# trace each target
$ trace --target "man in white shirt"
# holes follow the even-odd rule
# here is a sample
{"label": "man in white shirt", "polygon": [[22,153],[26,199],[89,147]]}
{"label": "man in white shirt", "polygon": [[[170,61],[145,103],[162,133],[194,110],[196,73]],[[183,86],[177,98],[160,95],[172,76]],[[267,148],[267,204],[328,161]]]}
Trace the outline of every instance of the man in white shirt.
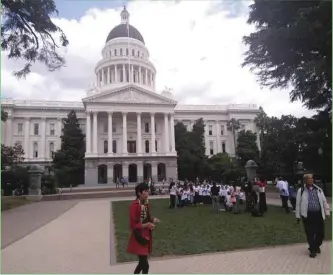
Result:
{"label": "man in white shirt", "polygon": [[284,178],[280,177],[276,185],[276,187],[279,191],[280,192],[280,196],[282,204],[282,207],[285,209],[286,213],[290,213],[288,204],[289,196],[289,189],[288,182],[283,180],[283,179]]}

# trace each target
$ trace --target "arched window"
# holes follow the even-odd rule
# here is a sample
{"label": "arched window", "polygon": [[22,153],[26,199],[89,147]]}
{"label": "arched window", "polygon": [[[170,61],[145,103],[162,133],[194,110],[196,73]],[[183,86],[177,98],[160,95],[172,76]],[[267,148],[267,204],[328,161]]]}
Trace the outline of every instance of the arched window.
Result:
{"label": "arched window", "polygon": [[113,153],[117,153],[117,141],[115,140],[113,140],[112,145],[113,148],[112,149]]}
{"label": "arched window", "polygon": [[50,142],[49,147],[49,154],[50,158],[53,158],[54,154],[54,142]]}
{"label": "arched window", "polygon": [[126,49],[126,56],[128,56],[129,55],[129,51],[127,47]]}
{"label": "arched window", "polygon": [[132,49],[132,56],[135,56],[135,51],[136,50]]}
{"label": "arched window", "polygon": [[149,142],[147,139],[145,142],[145,152],[148,153],[149,153]]}
{"label": "arched window", "polygon": [[103,143],[104,147],[104,153],[108,153],[108,141],[106,140],[104,140],[104,145]]}
{"label": "arched window", "polygon": [[114,55],[117,56],[117,49],[114,50]]}
{"label": "arched window", "polygon": [[38,158],[38,144],[39,143],[35,142],[33,144],[33,156],[34,158]]}
{"label": "arched window", "polygon": [[123,54],[123,52],[121,48],[120,50],[120,56],[124,55]]}
{"label": "arched window", "polygon": [[155,151],[158,152],[158,142],[159,141],[155,140]]}
{"label": "arched window", "polygon": [[137,57],[140,57],[140,52],[138,50],[137,55]]}

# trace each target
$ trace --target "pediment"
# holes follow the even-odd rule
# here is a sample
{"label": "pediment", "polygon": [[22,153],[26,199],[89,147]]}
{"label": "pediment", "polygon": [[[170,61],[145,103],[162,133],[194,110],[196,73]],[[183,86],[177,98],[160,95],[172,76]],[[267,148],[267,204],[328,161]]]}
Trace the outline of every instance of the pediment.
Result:
{"label": "pediment", "polygon": [[117,90],[111,91],[95,94],[84,99],[84,102],[104,103],[125,104],[142,104],[173,105],[177,104],[177,102],[169,98],[156,93],[141,89],[136,87],[130,86]]}

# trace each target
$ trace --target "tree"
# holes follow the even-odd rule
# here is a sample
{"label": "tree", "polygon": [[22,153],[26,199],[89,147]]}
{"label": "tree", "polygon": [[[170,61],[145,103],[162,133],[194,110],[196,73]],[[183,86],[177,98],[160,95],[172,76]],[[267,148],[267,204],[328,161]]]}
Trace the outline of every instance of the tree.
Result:
{"label": "tree", "polygon": [[3,144],[1,144],[1,168],[3,171],[7,167],[13,168],[14,167],[23,162],[24,158],[24,152],[23,148],[21,144],[15,143],[15,145],[13,146],[7,146]]}
{"label": "tree", "polygon": [[5,122],[6,120],[7,122],[8,117],[8,113],[3,110],[1,110],[1,121]]}
{"label": "tree", "polygon": [[260,144],[262,148],[262,143],[265,138],[265,134],[267,133],[267,128],[270,121],[269,118],[262,107],[259,107],[259,112],[254,120],[255,123],[259,130]]}
{"label": "tree", "polygon": [[239,167],[236,162],[225,153],[219,153],[215,155],[208,159],[209,170],[209,174],[212,180],[219,181],[223,180],[224,182],[229,181],[235,181],[236,179],[241,177],[244,173],[244,168]]}
{"label": "tree", "polygon": [[66,119],[63,120],[64,126],[62,130],[61,141],[61,149],[57,151],[54,155],[53,159],[53,163],[56,177],[59,185],[65,186],[69,186],[71,185],[76,186],[84,183],[84,166],[85,144],[85,138],[83,133],[79,126],[79,123],[75,111],[71,111],[68,115]]}
{"label": "tree", "polygon": [[243,130],[238,133],[237,147],[236,150],[236,154],[238,158],[239,164],[243,167],[244,167],[247,161],[251,159],[258,163],[259,157],[259,151],[256,140],[257,140],[256,134],[250,131],[245,131]]}
{"label": "tree", "polygon": [[240,124],[239,120],[238,120],[234,118],[231,119],[231,120],[227,122],[227,129],[232,132],[233,138],[234,148],[236,149],[237,146],[236,141],[236,131],[240,129]]}
{"label": "tree", "polygon": [[321,0],[313,1],[277,1],[255,0],[250,9],[248,23],[256,25],[256,31],[243,38],[244,43],[249,46],[243,66],[249,66],[257,75],[260,83],[271,88],[286,88],[291,84],[293,88],[290,94],[291,101],[301,100],[308,109],[324,109],[331,114],[332,102],[332,1]]}
{"label": "tree", "polygon": [[56,34],[62,47],[66,47],[69,43],[63,31],[53,23],[50,17],[54,14],[58,15],[58,11],[55,4],[54,0],[36,0],[32,1],[18,0],[2,0],[2,17],[3,21],[1,27],[1,48],[7,52],[8,59],[23,59],[27,62],[21,70],[14,72],[14,75],[19,78],[24,77],[31,72],[31,65],[37,61],[42,62],[51,72],[64,66],[65,62],[64,58],[57,53],[58,46],[54,37]]}
{"label": "tree", "polygon": [[204,128],[205,126],[202,119],[198,119],[195,123],[193,127],[193,131],[189,132],[183,123],[177,123],[175,126],[175,138],[176,150],[178,154],[178,175],[180,179],[190,179],[194,180],[197,176],[198,177],[202,178],[206,176],[207,164],[206,166],[207,159],[205,155],[204,138]]}

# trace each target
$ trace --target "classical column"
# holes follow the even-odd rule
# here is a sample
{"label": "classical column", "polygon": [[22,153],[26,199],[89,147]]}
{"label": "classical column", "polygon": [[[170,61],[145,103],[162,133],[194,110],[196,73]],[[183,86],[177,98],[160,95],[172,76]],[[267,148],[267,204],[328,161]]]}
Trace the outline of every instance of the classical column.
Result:
{"label": "classical column", "polygon": [[123,82],[126,82],[126,68],[124,63],[123,66]]}
{"label": "classical column", "polygon": [[109,85],[111,83],[110,74],[110,67],[108,67],[107,70],[107,84]]}
{"label": "classical column", "polygon": [[13,140],[12,135],[12,126],[13,128],[12,121],[12,117],[9,113],[6,121],[6,142],[7,146],[11,146],[13,145],[12,138]]}
{"label": "classical column", "polygon": [[143,177],[143,162],[138,162],[137,165],[137,178],[138,182],[142,182],[144,180]]}
{"label": "classical column", "polygon": [[90,154],[91,152],[91,116],[90,112],[86,112],[86,154]]}
{"label": "classical column", "polygon": [[165,153],[169,153],[170,151],[169,133],[168,124],[168,114],[166,113],[164,113],[164,141],[165,149]]}
{"label": "classical column", "polygon": [[218,120],[216,120],[216,144],[217,142],[216,149],[216,153],[219,153],[223,150],[219,147],[221,147],[220,134],[220,125]]}
{"label": "classical column", "polygon": [[151,87],[153,87],[153,73],[151,71],[150,75],[151,81]]}
{"label": "classical column", "polygon": [[157,183],[158,181],[158,171],[157,162],[153,161],[151,165],[152,165],[152,172],[151,170],[152,174],[152,181]]}
{"label": "classical column", "polygon": [[145,85],[148,85],[148,71],[149,70],[145,69]]}
{"label": "classical column", "polygon": [[137,115],[137,154],[142,154],[142,139],[141,122],[141,113],[138,112]]}
{"label": "classical column", "polygon": [[149,114],[151,115],[151,146],[152,150],[151,151],[152,153],[156,153],[155,140],[155,114],[153,113]]}
{"label": "classical column", "polygon": [[114,65],[115,69],[115,77],[114,82],[117,83],[118,83],[118,78],[117,65]]}
{"label": "classical column", "polygon": [[128,153],[127,148],[127,113],[125,112],[122,113],[123,117],[123,154],[127,154]]}
{"label": "classical column", "polygon": [[113,162],[108,162],[107,165],[107,183],[110,184],[114,183],[113,175],[114,173],[113,166],[114,166]]}
{"label": "classical column", "polygon": [[25,117],[24,134],[24,157],[27,161],[29,158],[29,148],[30,132],[30,119],[28,116],[26,119]]}
{"label": "classical column", "polygon": [[111,155],[112,155],[113,152],[112,147],[113,140],[112,123],[113,125],[112,120],[112,112],[109,112],[108,115],[108,154]]}
{"label": "classical column", "polygon": [[122,165],[122,177],[126,180],[128,180],[128,168],[129,164],[127,162],[123,162]]}
{"label": "classical column", "polygon": [[41,132],[40,134],[41,138],[41,152],[40,157],[41,159],[45,159],[46,145],[46,118],[41,118],[41,130],[40,128]]}
{"label": "classical column", "polygon": [[138,69],[139,71],[139,84],[142,84],[142,70],[140,65]]}
{"label": "classical column", "polygon": [[97,125],[98,121],[97,118],[98,112],[93,112],[93,152],[94,154],[98,154],[98,139],[97,141],[98,135],[98,123]]}
{"label": "classical column", "polygon": [[134,71],[134,66],[132,65],[131,64],[129,68],[130,70],[129,71],[130,83],[134,83],[134,79],[133,75]]}
{"label": "classical column", "polygon": [[174,115],[172,112],[170,115],[170,124],[171,140],[171,152],[175,152],[175,139],[174,124]]}
{"label": "classical column", "polygon": [[102,78],[102,86],[106,85],[105,84],[105,78],[104,69],[101,70]]}

